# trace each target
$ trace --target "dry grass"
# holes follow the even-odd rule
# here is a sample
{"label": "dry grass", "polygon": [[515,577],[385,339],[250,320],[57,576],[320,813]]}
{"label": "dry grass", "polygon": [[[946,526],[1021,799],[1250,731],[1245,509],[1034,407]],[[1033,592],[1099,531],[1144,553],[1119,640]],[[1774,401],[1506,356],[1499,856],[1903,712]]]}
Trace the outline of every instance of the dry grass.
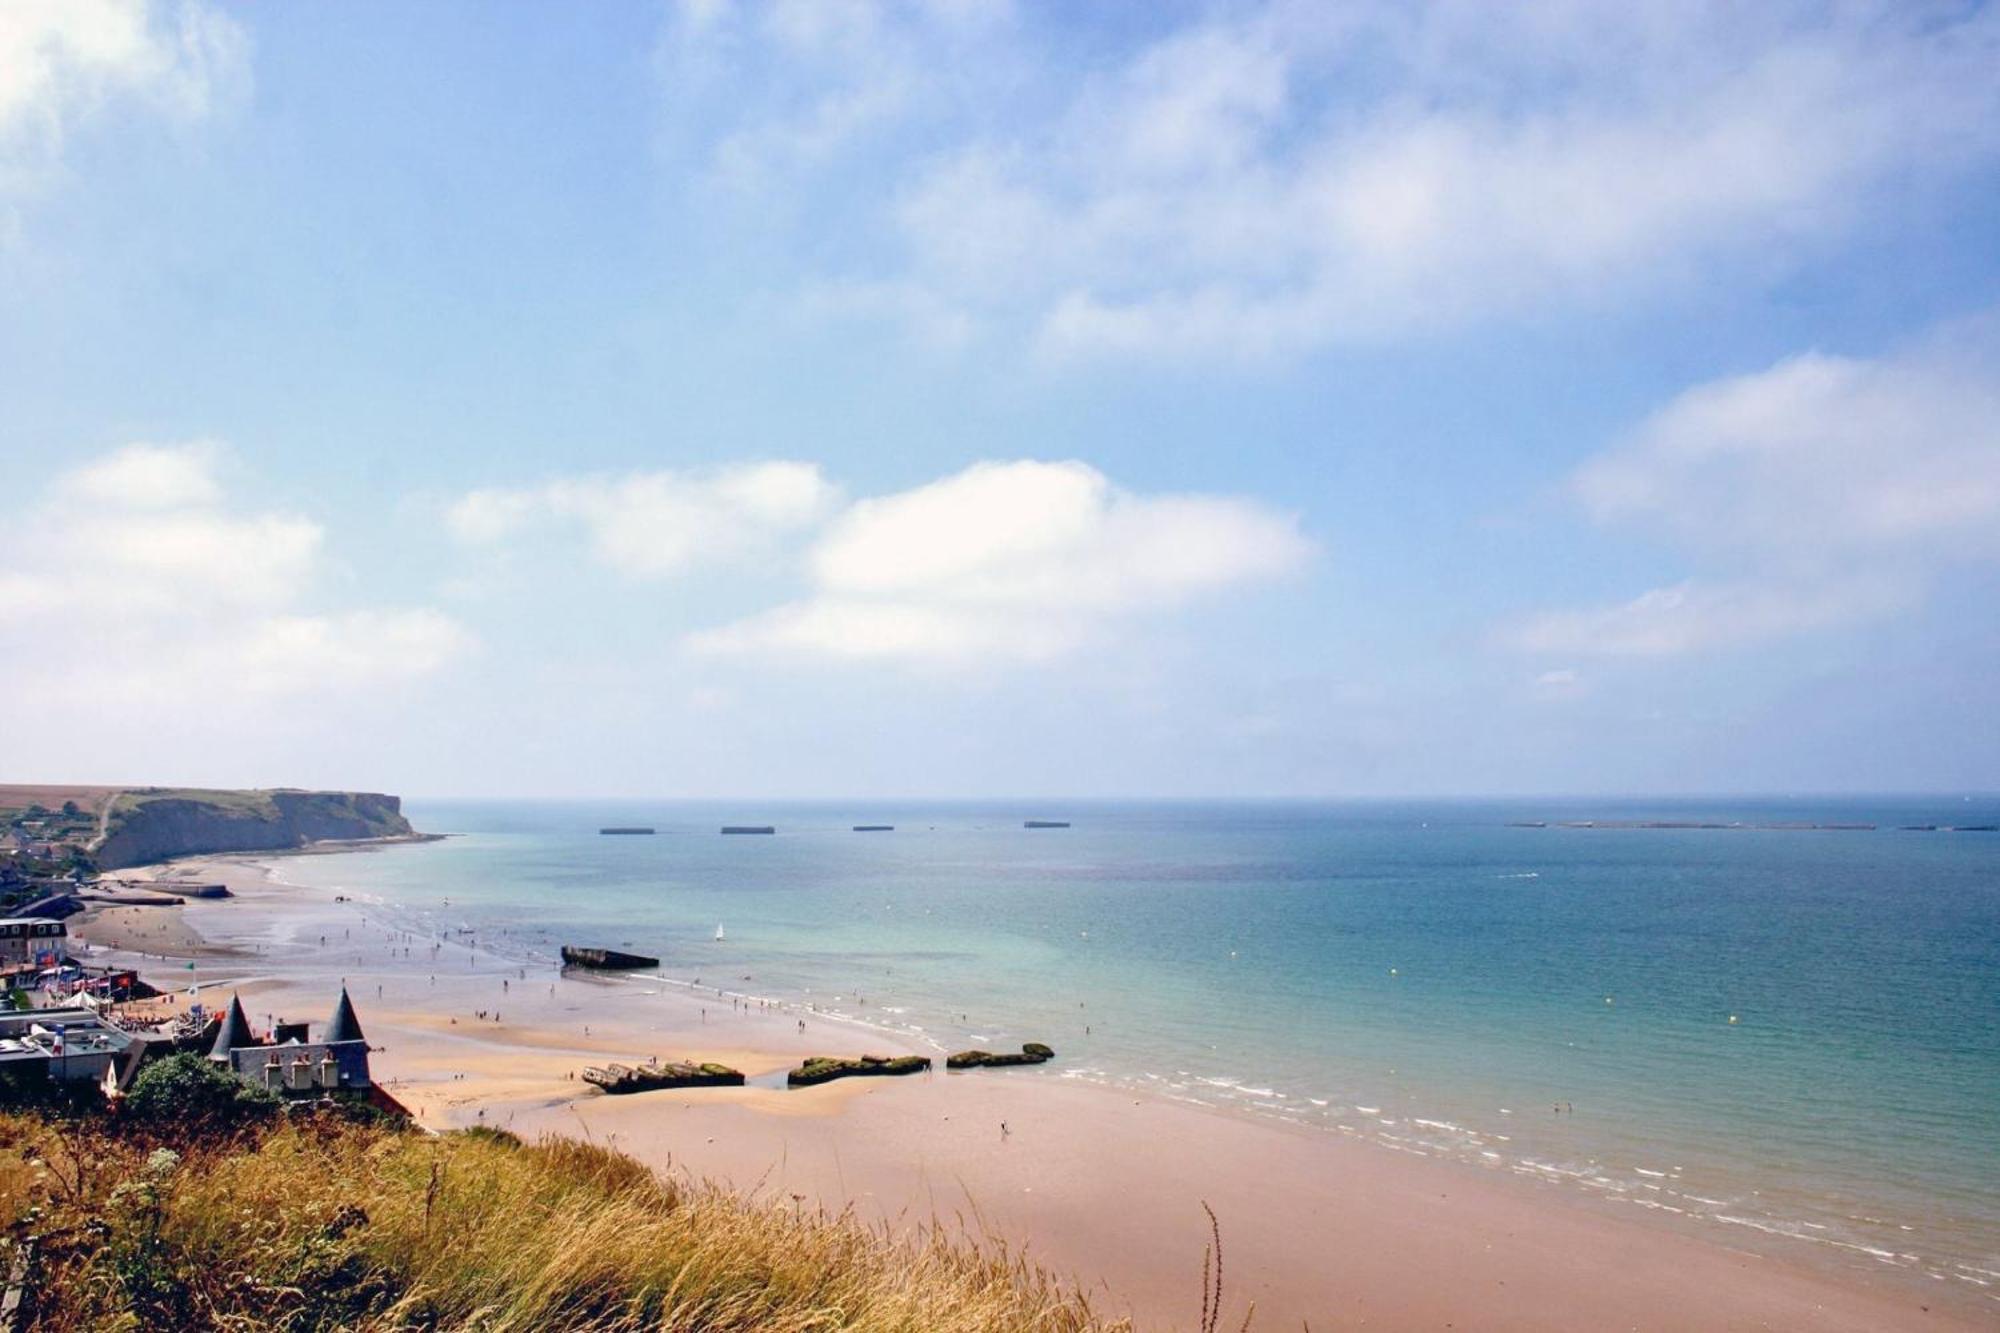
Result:
{"label": "dry grass", "polygon": [[865,1227],[850,1216],[794,1212],[749,1202],[714,1188],[671,1185],[619,1153],[562,1138],[524,1146],[496,1134],[430,1136],[344,1124],[289,1125],[234,1147],[199,1147],[177,1162],[147,1159],[145,1144],[96,1131],[61,1131],[40,1120],[0,1117],[0,1205],[43,1237],[37,1329],[125,1328],[256,1329],[731,1330],[814,1333],[825,1330],[1082,1332],[1126,1327],[1098,1318],[1082,1297],[999,1246],[948,1239],[937,1231],[902,1240]]}
{"label": "dry grass", "polygon": [[102,813],[105,803],[119,794],[122,789],[113,787],[35,784],[0,784],[0,812],[18,813],[33,805],[40,805],[49,810],[59,810],[66,801],[75,801],[81,810],[95,818]]}

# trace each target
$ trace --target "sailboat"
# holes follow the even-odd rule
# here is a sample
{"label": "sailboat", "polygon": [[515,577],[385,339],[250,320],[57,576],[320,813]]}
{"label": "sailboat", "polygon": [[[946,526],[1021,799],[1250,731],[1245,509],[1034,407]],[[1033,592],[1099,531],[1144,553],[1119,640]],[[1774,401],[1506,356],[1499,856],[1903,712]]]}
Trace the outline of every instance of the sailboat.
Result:
{"label": "sailboat", "polygon": [[719,942],[723,942],[725,938],[723,926],[719,923],[716,929],[714,937],[714,941]]}

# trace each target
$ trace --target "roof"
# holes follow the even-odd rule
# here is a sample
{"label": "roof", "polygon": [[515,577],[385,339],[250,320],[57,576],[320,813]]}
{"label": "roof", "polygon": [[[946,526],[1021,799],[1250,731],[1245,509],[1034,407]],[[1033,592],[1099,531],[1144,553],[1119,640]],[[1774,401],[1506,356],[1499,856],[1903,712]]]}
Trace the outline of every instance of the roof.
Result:
{"label": "roof", "polygon": [[112,1072],[115,1087],[121,1092],[130,1088],[142,1066],[154,1058],[153,1043],[145,1040],[134,1040],[114,1063]]}
{"label": "roof", "polygon": [[259,1045],[252,1035],[249,1023],[238,996],[232,994],[231,1003],[209,1051],[209,1058],[226,1061],[231,1050],[243,1047],[251,1047]]}
{"label": "roof", "polygon": [[343,986],[334,1012],[321,1037],[322,1042],[359,1041],[366,1040],[350,1000],[347,990]]}

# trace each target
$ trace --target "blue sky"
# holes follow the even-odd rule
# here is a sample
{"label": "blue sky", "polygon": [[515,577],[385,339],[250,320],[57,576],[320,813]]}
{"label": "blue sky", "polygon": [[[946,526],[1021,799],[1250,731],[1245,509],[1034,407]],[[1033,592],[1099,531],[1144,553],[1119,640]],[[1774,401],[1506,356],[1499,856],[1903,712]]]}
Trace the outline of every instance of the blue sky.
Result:
{"label": "blue sky", "polygon": [[272,7],[10,0],[0,30],[0,779],[363,786],[458,795],[1298,795],[2000,788],[2000,16],[1979,4],[1542,5],[1336,3],[1085,7],[990,2]]}

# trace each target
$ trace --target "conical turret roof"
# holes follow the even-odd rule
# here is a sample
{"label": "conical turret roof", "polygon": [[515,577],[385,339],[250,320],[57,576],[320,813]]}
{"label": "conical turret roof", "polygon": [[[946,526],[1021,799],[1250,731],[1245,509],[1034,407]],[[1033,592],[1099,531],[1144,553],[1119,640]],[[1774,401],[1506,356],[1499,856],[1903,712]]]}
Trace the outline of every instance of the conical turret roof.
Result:
{"label": "conical turret roof", "polygon": [[238,996],[232,994],[231,1002],[209,1052],[209,1058],[222,1061],[228,1061],[230,1051],[237,1048],[254,1046],[258,1044],[252,1035],[249,1023]]}
{"label": "conical turret roof", "polygon": [[322,1042],[359,1041],[365,1040],[362,1030],[346,989],[343,987],[335,1010],[321,1038]]}

